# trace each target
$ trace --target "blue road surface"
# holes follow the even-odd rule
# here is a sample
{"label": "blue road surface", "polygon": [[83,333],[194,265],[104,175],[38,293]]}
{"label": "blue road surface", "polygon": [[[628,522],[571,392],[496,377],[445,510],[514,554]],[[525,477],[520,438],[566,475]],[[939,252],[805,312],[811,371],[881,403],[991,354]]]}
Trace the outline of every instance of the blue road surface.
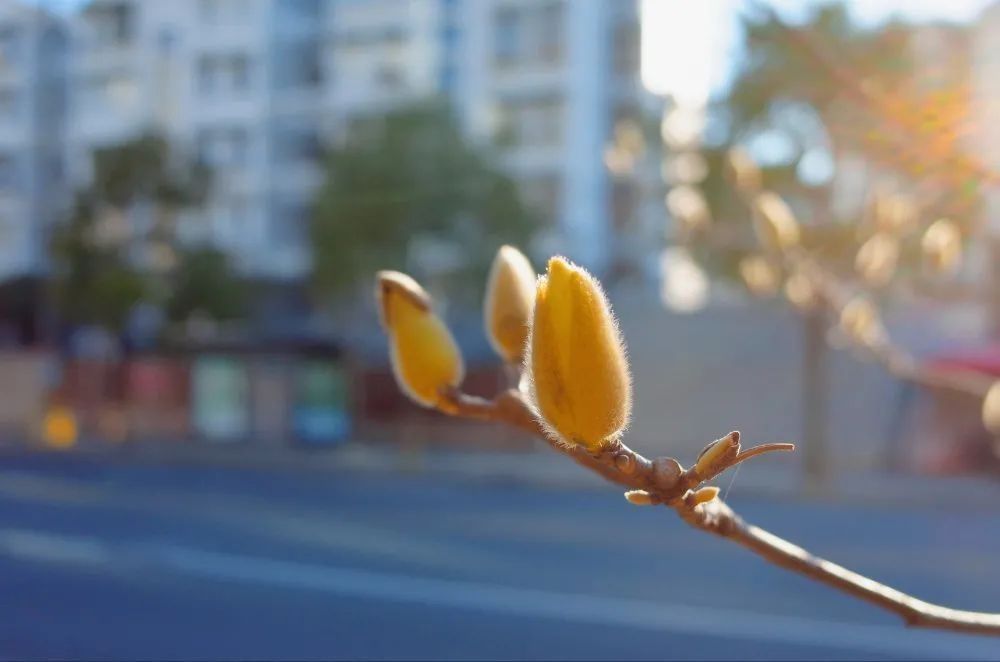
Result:
{"label": "blue road surface", "polygon": [[[278,658],[513,659],[1000,659],[1000,639],[905,629],[892,616],[766,564],[733,544],[688,529],[667,510],[628,506],[618,492],[554,490],[394,474],[351,475],[168,466],[68,456],[12,456],[0,463],[0,659],[273,659]],[[969,609],[1000,609],[1000,517],[994,508],[882,508],[750,499],[734,491],[729,500],[748,518],[833,560],[929,600]]]}

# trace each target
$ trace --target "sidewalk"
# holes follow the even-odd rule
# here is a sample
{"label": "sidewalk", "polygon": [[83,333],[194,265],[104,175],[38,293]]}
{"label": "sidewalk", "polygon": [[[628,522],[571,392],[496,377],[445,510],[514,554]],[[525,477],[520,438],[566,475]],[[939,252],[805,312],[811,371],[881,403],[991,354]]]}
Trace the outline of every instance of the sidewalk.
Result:
{"label": "sidewalk", "polygon": [[[352,442],[333,449],[265,448],[241,445],[221,446],[181,443],[148,443],[130,447],[82,446],[72,452],[97,457],[107,461],[191,465],[256,470],[320,472],[353,472],[431,476],[478,483],[503,483],[555,489],[595,489],[615,491],[620,490],[570,460],[539,444],[535,451],[521,452],[458,451],[419,447],[403,447]],[[980,476],[922,476],[872,471],[842,472],[832,477],[823,487],[810,486],[803,478],[797,462],[784,462],[780,455],[745,464],[734,477],[732,470],[714,482],[734,497],[806,500],[900,507],[928,507],[1000,510],[1000,477]],[[9,445],[0,446],[0,462],[5,455],[52,452]]]}

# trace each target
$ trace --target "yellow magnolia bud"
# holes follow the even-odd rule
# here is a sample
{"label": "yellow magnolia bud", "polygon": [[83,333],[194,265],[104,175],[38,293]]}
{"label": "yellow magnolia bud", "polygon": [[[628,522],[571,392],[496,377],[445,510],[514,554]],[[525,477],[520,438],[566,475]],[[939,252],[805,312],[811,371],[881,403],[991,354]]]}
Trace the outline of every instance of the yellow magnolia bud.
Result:
{"label": "yellow magnolia bud", "polygon": [[644,490],[631,490],[624,493],[624,495],[627,501],[634,505],[653,505],[652,495]]}
{"label": "yellow magnolia bud", "polygon": [[691,505],[699,505],[711,501],[717,497],[720,492],[720,488],[713,486],[707,486],[701,488],[694,492],[691,499],[692,503]]}
{"label": "yellow magnolia bud", "polygon": [[787,279],[784,286],[784,293],[790,303],[796,308],[801,311],[811,310],[816,304],[818,300],[818,292],[812,280],[806,274],[799,272],[794,272]]}
{"label": "yellow magnolia bud", "polygon": [[778,290],[780,283],[780,275],[777,268],[765,257],[758,255],[752,255],[742,258],[739,264],[739,272],[746,286],[751,293],[757,296],[766,297],[774,295]]}
{"label": "yellow magnolia bud", "polygon": [[766,249],[776,251],[782,251],[796,246],[800,240],[800,233],[799,226],[791,210],[782,198],[773,192],[765,191],[755,197],[755,220],[754,227],[760,244]]}
{"label": "yellow magnolia bud", "polygon": [[987,393],[982,406],[982,420],[986,429],[995,435],[1000,436],[1000,380],[997,380],[991,387]]}
{"label": "yellow magnolia bud", "polygon": [[741,148],[732,148],[727,153],[725,169],[732,185],[740,192],[747,195],[757,194],[762,185],[761,173],[757,165],[749,154]]}
{"label": "yellow magnolia bud", "polygon": [[511,363],[520,363],[526,350],[527,340],[535,299],[536,275],[528,259],[516,248],[504,245],[498,252],[493,262],[489,276],[484,304],[484,322],[488,337],[493,347],[504,360]]}
{"label": "yellow magnolia bud", "polygon": [[442,391],[447,388],[458,386],[464,375],[463,359],[452,335],[442,320],[433,312],[429,295],[416,281],[403,273],[392,271],[382,271],[377,274],[377,295],[382,322],[389,336],[391,365],[398,384],[411,399],[426,407],[443,406]]}
{"label": "yellow magnolia bud", "polygon": [[847,303],[841,311],[840,320],[840,326],[842,330],[849,338],[863,347],[872,348],[884,342],[886,333],[878,311],[870,301],[859,295]]}
{"label": "yellow magnolia bud", "polygon": [[892,278],[896,271],[899,257],[899,241],[893,236],[884,232],[879,232],[868,239],[860,248],[856,256],[855,263],[856,270],[862,279],[871,287],[881,287],[887,284]]}
{"label": "yellow magnolia bud", "polygon": [[606,298],[598,282],[586,271],[560,257],[553,257],[548,264],[548,274],[538,280],[535,309],[529,343],[528,367],[531,379],[531,395],[536,412],[552,437],[566,444],[577,445],[596,451],[621,432],[628,422],[631,408],[631,388],[630,375],[622,339]]}
{"label": "yellow magnolia bud", "polygon": [[923,235],[921,243],[925,264],[932,273],[941,274],[953,272],[959,265],[962,255],[962,237],[958,226],[951,220],[943,218],[932,223]]}
{"label": "yellow magnolia bud", "polygon": [[733,461],[741,449],[739,434],[734,432],[707,445],[698,456],[695,466],[695,472],[705,480],[710,479],[729,463]]}

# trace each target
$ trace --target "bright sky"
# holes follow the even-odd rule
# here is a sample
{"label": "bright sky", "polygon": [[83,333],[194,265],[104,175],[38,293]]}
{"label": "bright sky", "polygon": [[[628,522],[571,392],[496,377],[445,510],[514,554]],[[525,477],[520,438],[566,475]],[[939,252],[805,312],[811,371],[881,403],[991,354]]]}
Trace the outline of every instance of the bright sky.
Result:
{"label": "bright sky", "polygon": [[[654,92],[675,94],[682,102],[693,104],[703,103],[712,91],[725,84],[737,59],[737,17],[747,4],[742,0],[642,0],[644,21],[642,51],[644,83]],[[985,7],[998,0],[854,0],[847,3],[854,16],[863,23],[874,24],[896,15],[915,22],[939,19],[964,22],[973,20]],[[805,15],[811,5],[821,4],[814,0],[772,0],[772,4],[790,21]]]}

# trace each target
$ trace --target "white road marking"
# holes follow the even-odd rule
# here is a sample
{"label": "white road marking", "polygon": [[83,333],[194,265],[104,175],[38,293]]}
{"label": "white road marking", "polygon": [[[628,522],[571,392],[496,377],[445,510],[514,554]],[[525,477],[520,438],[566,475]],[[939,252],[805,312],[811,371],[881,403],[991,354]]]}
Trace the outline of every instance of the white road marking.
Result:
{"label": "white road marking", "polygon": [[907,630],[900,626],[869,625],[646,600],[576,594],[459,580],[439,579],[238,555],[173,545],[142,543],[111,545],[91,537],[71,536],[14,529],[0,529],[0,555],[47,562],[113,565],[119,561],[114,550],[133,557],[140,554],[149,564],[180,574],[221,581],[230,581],[437,607],[454,608],[579,624],[616,626],[667,632],[829,648],[857,652],[919,658],[951,658],[996,660],[1000,655],[1000,644],[990,638],[931,631]]}

